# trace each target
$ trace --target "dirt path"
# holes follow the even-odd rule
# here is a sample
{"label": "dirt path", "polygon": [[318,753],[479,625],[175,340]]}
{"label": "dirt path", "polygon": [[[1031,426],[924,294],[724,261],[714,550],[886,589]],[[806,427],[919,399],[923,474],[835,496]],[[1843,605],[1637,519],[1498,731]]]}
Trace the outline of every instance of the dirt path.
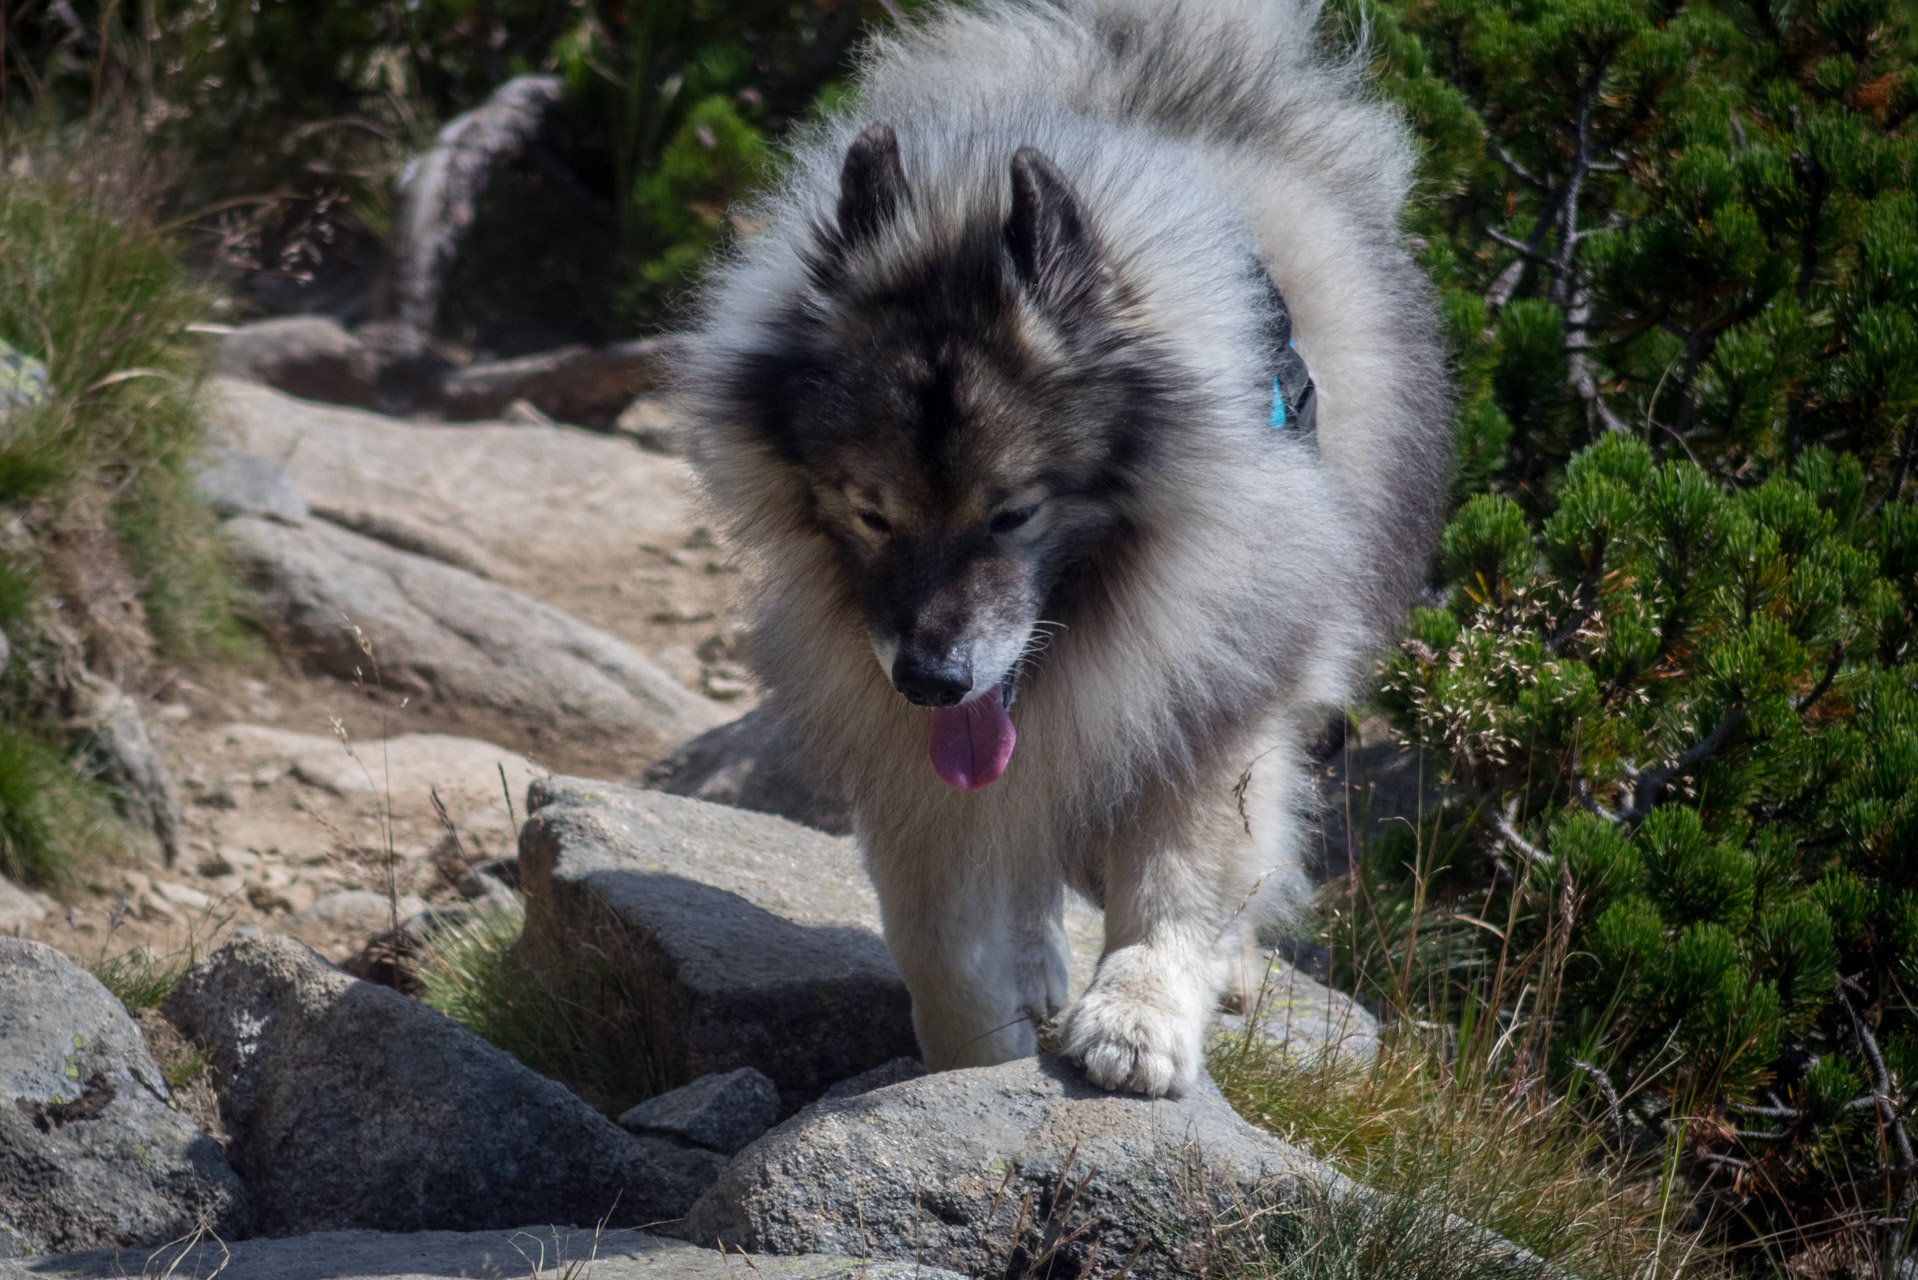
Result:
{"label": "dirt path", "polygon": [[[340,961],[399,910],[463,901],[453,881],[461,865],[511,855],[527,781],[548,771],[613,780],[636,780],[652,756],[616,737],[447,704],[419,705],[269,661],[178,672],[143,700],[143,711],[186,801],[184,853],[171,869],[152,859],[94,868],[85,893],[22,930],[89,963],[137,950],[162,958],[204,951],[242,928],[293,934]],[[685,464],[614,438],[560,428],[489,424],[463,428],[401,421],[297,401],[249,383],[217,387],[213,425],[245,448],[282,460],[317,513],[399,546],[460,564],[572,614],[626,642],[688,687],[745,711],[754,700],[740,663],[739,574],[699,518]],[[431,798],[436,791],[458,835],[457,853]]]}

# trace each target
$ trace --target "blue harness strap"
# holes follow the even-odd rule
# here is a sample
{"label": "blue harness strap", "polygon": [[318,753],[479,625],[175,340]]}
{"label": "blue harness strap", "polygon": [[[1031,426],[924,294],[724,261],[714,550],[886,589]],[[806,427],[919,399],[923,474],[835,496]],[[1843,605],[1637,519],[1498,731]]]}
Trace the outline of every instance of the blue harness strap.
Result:
{"label": "blue harness strap", "polygon": [[1271,308],[1266,337],[1271,352],[1272,400],[1268,423],[1274,429],[1290,431],[1309,439],[1316,431],[1316,389],[1308,368],[1293,344],[1289,311],[1282,296],[1268,273],[1255,260],[1254,267],[1270,294]]}

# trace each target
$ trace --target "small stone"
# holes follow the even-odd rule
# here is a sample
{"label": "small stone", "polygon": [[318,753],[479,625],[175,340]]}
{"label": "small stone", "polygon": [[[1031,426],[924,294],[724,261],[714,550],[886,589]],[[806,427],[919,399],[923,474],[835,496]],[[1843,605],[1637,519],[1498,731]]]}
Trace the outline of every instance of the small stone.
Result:
{"label": "small stone", "polygon": [[165,898],[155,892],[146,892],[135,899],[135,915],[144,922],[162,921],[170,924],[178,921],[178,913],[174,906]]}
{"label": "small stone", "polygon": [[671,793],[780,816],[837,835],[851,832],[851,807],[813,771],[805,767],[796,739],[770,706],[762,706],[731,722],[693,738],[647,771],[644,785]]}
{"label": "small stone", "polygon": [[632,1107],[618,1118],[618,1124],[632,1132],[674,1138],[728,1155],[735,1154],[777,1123],[780,1106],[779,1090],[767,1076],[749,1066],[727,1073],[712,1073]]}
{"label": "small stone", "polygon": [[510,402],[501,412],[499,416],[500,421],[524,425],[549,426],[554,424],[554,420],[530,401],[522,398],[517,398]]}
{"label": "small stone", "polygon": [[710,670],[703,674],[701,683],[703,691],[710,697],[719,701],[732,701],[749,695],[753,690],[753,685],[743,677],[725,674],[718,670]]}
{"label": "small stone", "polygon": [[[341,937],[362,937],[390,927],[395,915],[395,904],[386,894],[365,890],[344,890],[316,898],[311,905],[296,911],[278,926],[277,931],[317,946]],[[424,902],[408,893],[397,898],[397,918],[403,921],[424,909]]]}
{"label": "small stone", "polygon": [[164,881],[153,884],[153,894],[173,905],[195,911],[203,911],[213,906],[213,901],[206,893],[182,884]]}
{"label": "small stone", "polygon": [[613,426],[614,432],[628,437],[648,451],[669,455],[681,452],[682,425],[679,416],[665,397],[658,395],[649,395],[636,398],[620,413]]}
{"label": "small stone", "polygon": [[373,399],[373,383],[362,346],[336,322],[323,316],[299,315],[269,319],[237,328],[223,337],[215,363],[217,372],[271,385],[300,398],[346,404],[370,404]]}
{"label": "small stone", "polygon": [[468,901],[509,906],[515,903],[516,896],[511,888],[500,878],[482,869],[475,868],[462,874],[456,885],[457,892]]}

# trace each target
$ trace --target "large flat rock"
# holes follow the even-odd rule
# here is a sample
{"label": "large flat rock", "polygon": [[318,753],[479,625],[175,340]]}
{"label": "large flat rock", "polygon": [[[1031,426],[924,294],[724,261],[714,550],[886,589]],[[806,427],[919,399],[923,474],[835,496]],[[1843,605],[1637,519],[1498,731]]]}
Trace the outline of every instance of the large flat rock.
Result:
{"label": "large flat rock", "polygon": [[427,811],[431,794],[437,793],[454,817],[501,801],[505,794],[519,794],[543,772],[522,755],[482,740],[443,734],[404,734],[385,739],[351,740],[296,732],[272,726],[234,723],[220,730],[226,744],[249,761],[270,761],[286,769],[300,781],[339,796],[373,795],[390,798],[394,809]]}
{"label": "large flat rock", "polygon": [[1180,1099],[1149,1099],[1097,1090],[1063,1059],[1049,1056],[994,1067],[941,1072],[814,1104],[745,1149],[687,1216],[686,1232],[700,1243],[769,1254],[849,1250],[905,1261],[917,1259],[972,1275],[1021,1275],[1060,1240],[1048,1273],[1073,1277],[1092,1267],[1095,1254],[1115,1269],[1137,1253],[1130,1273],[1144,1278],[1180,1275],[1216,1218],[1264,1199],[1345,1191],[1344,1178],[1238,1118],[1206,1078]]}
{"label": "large flat rock", "polygon": [[121,1004],[99,982],[51,947],[24,939],[0,938],[0,1257],[10,1252],[156,1244],[193,1230],[201,1220],[223,1235],[244,1234],[251,1224],[245,1193],[215,1141],[182,1114],[138,1029]]}
{"label": "large flat rock", "polygon": [[87,1252],[0,1263],[0,1280],[118,1280],[126,1276],[163,1276],[189,1280],[347,1280],[444,1280],[448,1277],[577,1277],[591,1280],[959,1280],[953,1274],[914,1264],[819,1255],[741,1258],[636,1231],[534,1226],[512,1230],[463,1233],[442,1231],[396,1234],[362,1231],[327,1232],[291,1238],[247,1240],[224,1245],[211,1241],[156,1250]]}
{"label": "large flat rock", "polygon": [[672,1088],[709,1073],[753,1067],[770,1077],[789,1106],[815,1096],[829,1084],[915,1050],[908,997],[878,930],[877,906],[852,844],[783,820],[662,794],[573,779],[546,779],[532,786],[520,848],[521,887],[528,903],[523,953],[540,963],[567,966],[612,965],[626,990],[645,992],[652,1006],[644,1012],[656,1081]]}
{"label": "large flat rock", "polygon": [[581,725],[667,748],[726,719],[722,708],[681,686],[626,645],[597,629],[507,587],[431,558],[409,553],[321,520],[291,524],[243,516],[224,525],[242,564],[262,594],[265,610],[310,665],[345,679],[377,678],[390,690],[488,708],[543,723]]}
{"label": "large flat rock", "polygon": [[232,942],[197,965],[168,999],[163,1011],[183,1035],[208,1047],[230,1144],[229,1158],[247,1185],[259,1233],[280,1236],[352,1227],[396,1231],[504,1228],[530,1221],[638,1226],[676,1219],[716,1175],[723,1157],[628,1134],[561,1087],[417,1001],[345,974],[290,938],[264,937]]}
{"label": "large flat rock", "polygon": [[626,440],[569,427],[492,423],[452,425],[417,422],[305,401],[253,382],[216,377],[206,397],[208,422],[239,449],[280,462],[315,512],[348,527],[475,569],[495,580],[535,595],[556,574],[574,575],[615,558],[631,566],[642,544],[675,543],[691,525],[693,484],[687,463],[637,449]]}

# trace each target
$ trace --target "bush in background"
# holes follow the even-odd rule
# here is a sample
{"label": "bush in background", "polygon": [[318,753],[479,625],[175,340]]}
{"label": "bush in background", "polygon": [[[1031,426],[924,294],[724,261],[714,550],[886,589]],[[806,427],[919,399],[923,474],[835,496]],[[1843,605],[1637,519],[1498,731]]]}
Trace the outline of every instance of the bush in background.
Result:
{"label": "bush in background", "polygon": [[1412,0],[1355,6],[1430,146],[1425,194],[1413,218],[1460,354],[1459,511],[1442,540],[1443,605],[1421,611],[1384,676],[1382,703],[1404,738],[1430,752],[1446,788],[1441,809],[1368,849],[1335,914],[1350,973],[1394,1001],[1453,1020],[1461,1037],[1506,1035],[1535,1047],[1518,1071],[1542,1071],[1612,1125],[1622,1149],[1676,1142],[1715,1237],[1740,1245],[1747,1266],[1812,1274],[1887,1274],[1911,1253],[1918,1182],[1910,1136],[1918,1120],[1918,701],[1912,673],[1918,554],[1911,461],[1918,446],[1918,24],[1896,0],[1643,2],[1639,0]]}
{"label": "bush in background", "polygon": [[668,302],[708,253],[733,232],[726,206],[758,182],[771,143],[847,70],[850,48],[866,24],[898,10],[887,0],[647,0],[374,0],[73,0],[66,4],[13,6],[0,63],[0,96],[38,125],[130,128],[171,159],[171,212],[193,219],[202,258],[242,272],[247,299],[264,310],[324,310],[358,321],[379,309],[381,252],[390,232],[392,183],[405,159],[424,149],[439,126],[518,73],[557,72],[568,86],[563,110],[525,156],[497,179],[448,294],[451,339],[506,353],[567,340],[598,341],[660,325]]}

